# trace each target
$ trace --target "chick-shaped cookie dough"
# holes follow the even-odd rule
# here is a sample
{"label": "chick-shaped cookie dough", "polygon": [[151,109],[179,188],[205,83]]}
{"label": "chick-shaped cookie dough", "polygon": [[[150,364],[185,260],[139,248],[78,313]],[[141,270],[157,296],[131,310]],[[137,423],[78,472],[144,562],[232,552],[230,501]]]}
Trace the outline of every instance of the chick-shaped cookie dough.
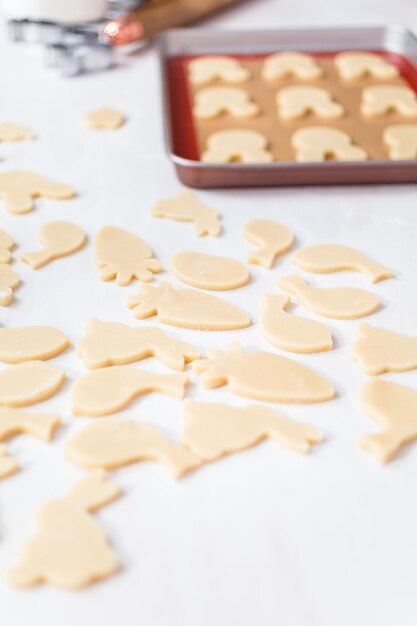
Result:
{"label": "chick-shaped cookie dough", "polygon": [[221,87],[207,87],[198,91],[194,97],[194,105],[193,112],[195,116],[200,119],[210,119],[218,117],[223,113],[227,113],[234,117],[241,118],[254,117],[259,111],[259,106],[251,100],[249,93],[245,90],[240,88],[220,86]]}
{"label": "chick-shaped cookie dough", "polygon": [[256,219],[247,223],[242,232],[244,238],[249,242],[258,246],[258,249],[251,253],[248,258],[249,263],[260,265],[266,268],[271,268],[276,257],[282,254],[290,249],[294,240],[294,234],[289,228],[273,220]]}
{"label": "chick-shaped cookie dough", "polygon": [[262,67],[262,77],[266,80],[270,81],[278,79],[282,79],[292,77],[304,80],[313,80],[319,78],[323,75],[323,71],[319,64],[310,56],[306,54],[295,52],[280,52],[267,56]]}
{"label": "chick-shaped cookie dough", "polygon": [[417,159],[417,124],[399,124],[386,127],[383,133],[383,140],[389,151],[389,158],[392,160],[398,160]]}
{"label": "chick-shaped cookie dough", "polygon": [[366,117],[375,117],[383,115],[393,111],[407,118],[417,117],[417,98],[415,92],[410,88],[405,86],[391,85],[384,86],[374,85],[363,89],[360,109],[362,114]]}
{"label": "chick-shaped cookie dough", "polygon": [[28,361],[13,366],[0,372],[0,405],[12,407],[20,407],[32,404],[48,399],[60,388],[64,381],[65,377],[64,371],[60,368],[54,365],[40,361]]}
{"label": "chick-shaped cookie dough", "polygon": [[114,574],[118,568],[118,561],[104,533],[91,514],[116,499],[121,493],[119,485],[112,481],[107,480],[106,475],[103,471],[97,470],[80,479],[68,494],[62,498],[48,503],[41,508],[37,520],[37,532],[26,546],[19,564],[9,573],[9,582],[16,587],[26,587],[44,583],[70,589],[77,589]]}
{"label": "chick-shaped cookie dough", "polygon": [[227,163],[231,162],[254,163],[265,163],[273,161],[273,155],[268,149],[268,139],[262,134],[256,131],[243,129],[231,129],[227,130],[221,130],[211,134],[207,139],[206,150],[202,153],[201,158],[202,162],[215,163]]}
{"label": "chick-shaped cookie dough", "polygon": [[307,114],[312,113],[321,118],[328,119],[336,119],[342,117],[345,112],[343,106],[336,102],[329,91],[320,87],[302,86],[297,85],[283,88],[278,91],[276,95],[276,101],[279,117],[285,120],[291,120],[305,117]]}
{"label": "chick-shaped cookie dough", "polygon": [[119,128],[125,124],[125,116],[120,112],[114,109],[107,107],[103,107],[90,112],[86,116],[86,122],[89,128],[99,130],[113,130]]}
{"label": "chick-shaped cookie dough", "polygon": [[343,52],[336,55],[334,59],[334,63],[337,69],[339,74],[343,79],[348,80],[371,77],[379,79],[391,79],[397,77],[399,73],[396,67],[390,63],[380,55],[368,52],[354,51],[349,52]]}
{"label": "chick-shaped cookie dough", "polygon": [[367,160],[367,154],[365,150],[353,144],[349,135],[340,129],[318,126],[301,128],[294,132],[291,138],[291,144],[295,151],[295,157],[297,162],[319,162],[331,159],[339,161],[350,161]]}
{"label": "chick-shaped cookie dough", "polygon": [[45,224],[40,228],[39,239],[43,247],[40,251],[25,253],[20,257],[23,262],[27,264],[33,269],[38,269],[53,260],[70,255],[78,250],[84,245],[86,238],[84,231],[77,225],[73,223],[65,221],[53,221]]}
{"label": "chick-shaped cookie dough", "polygon": [[29,212],[33,209],[33,198],[42,197],[53,199],[69,199],[75,196],[75,190],[70,186],[51,182],[39,174],[27,171],[8,171],[0,174],[0,197],[3,201],[7,211],[14,214],[21,214]]}
{"label": "chick-shaped cookie dough", "polygon": [[417,337],[406,336],[390,330],[373,327],[365,323],[358,325],[357,333],[357,337],[351,349],[350,354],[351,358],[360,368],[365,373],[369,375],[376,375],[388,372],[402,372],[417,369]]}
{"label": "chick-shaped cookie dough", "polygon": [[7,446],[3,444],[0,444],[0,480],[8,477],[16,473],[19,469],[19,465],[16,459],[9,454]]}
{"label": "chick-shaped cookie dough", "polygon": [[162,271],[160,261],[154,258],[151,250],[147,244],[137,236],[123,229],[111,226],[107,226],[101,229],[97,236],[94,247],[95,260],[97,265],[101,270],[101,279],[105,281],[116,279],[117,284],[124,286],[130,283],[133,278],[145,282],[153,281],[154,274]]}
{"label": "chick-shaped cookie dough", "polygon": [[193,362],[192,368],[199,376],[204,388],[214,388],[227,385],[232,393],[256,400],[272,402],[295,403],[310,403],[327,401],[333,398],[335,394],[334,387],[323,377],[309,368],[287,358],[268,352],[261,351],[245,352],[239,344],[232,344],[227,351],[211,350],[207,352],[207,357]]}
{"label": "chick-shaped cookie dough", "polygon": [[239,83],[247,81],[250,77],[250,72],[241,64],[239,60],[226,56],[202,56],[194,59],[189,62],[188,67],[189,78],[191,83],[196,86],[200,86],[209,84],[219,80],[231,83]]}
{"label": "chick-shaped cookie dough", "polygon": [[5,231],[0,229],[0,264],[8,264],[11,260],[11,251],[14,245],[14,241],[11,236],[6,233]]}
{"label": "chick-shaped cookie dough", "polygon": [[6,306],[12,302],[13,298],[13,291],[20,283],[20,278],[18,274],[11,269],[10,265],[6,264],[0,264],[0,306]]}
{"label": "chick-shaped cookie dough", "polygon": [[195,234],[200,237],[206,235],[219,236],[221,231],[221,226],[218,212],[214,209],[206,206],[193,194],[189,190],[184,190],[176,196],[159,201],[153,208],[151,212],[152,216],[165,218],[176,221],[193,222]]}
{"label": "chick-shaped cookie dough", "polygon": [[45,326],[26,326],[28,327],[0,328],[0,361],[8,363],[20,363],[25,361],[42,360],[47,360],[56,356],[65,350],[70,344],[68,337],[58,330],[54,328]]}

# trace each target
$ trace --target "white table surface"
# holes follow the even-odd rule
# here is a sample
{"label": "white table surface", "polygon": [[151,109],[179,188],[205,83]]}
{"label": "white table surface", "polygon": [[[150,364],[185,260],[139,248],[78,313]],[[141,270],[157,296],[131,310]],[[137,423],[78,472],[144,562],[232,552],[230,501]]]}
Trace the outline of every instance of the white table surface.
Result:
{"label": "white table surface", "polygon": [[[338,399],[321,405],[277,407],[284,414],[322,428],[328,441],[304,458],[267,443],[207,466],[176,483],[157,463],[137,464],[114,473],[126,495],[96,514],[120,558],[121,573],[80,593],[39,586],[31,591],[14,590],[2,582],[34,528],[35,513],[44,502],[63,495],[83,473],[64,460],[63,451],[67,438],[90,420],[70,416],[68,392],[72,381],[85,370],[72,350],[52,361],[64,367],[69,379],[62,391],[33,410],[59,411],[65,424],[51,446],[20,436],[10,442],[10,450],[22,464],[22,472],[0,483],[0,621],[3,626],[86,626],[90,624],[134,626],[414,626],[417,622],[416,566],[417,558],[417,448],[411,446],[383,468],[357,447],[358,437],[377,428],[358,409],[358,394],[366,379],[346,355],[358,323],[328,321],[337,341],[334,352],[295,358],[328,376],[337,387]],[[0,311],[1,325],[51,324],[78,340],[89,317],[138,325],[124,303],[135,288],[100,282],[92,257],[92,240],[102,225],[113,224],[132,229],[149,242],[166,269],[173,252],[186,249],[228,254],[244,260],[250,247],[239,235],[244,222],[255,217],[276,218],[295,230],[298,246],[325,241],[352,244],[395,270],[396,277],[372,287],[385,305],[369,322],[417,335],[417,197],[415,185],[332,188],[235,190],[200,192],[200,198],[223,213],[224,237],[195,239],[190,225],[150,218],[149,211],[156,199],[176,193],[181,188],[164,152],[160,114],[157,61],[154,49],[122,60],[117,70],[65,81],[42,67],[37,49],[0,43],[1,119],[26,123],[38,136],[37,141],[0,145],[1,169],[29,168],[76,187],[78,198],[68,201],[38,200],[32,214],[14,217],[1,210],[0,225],[16,239],[15,259],[24,251],[36,248],[38,228],[46,221],[63,218],[77,222],[88,232],[89,244],[82,251],[36,272],[15,260],[22,282],[12,305]],[[409,0],[252,1],[211,22],[212,26],[242,28],[322,24],[375,24],[396,21],[417,29],[417,5]],[[157,425],[174,439],[181,426],[180,402],[155,394],[137,400],[122,415]],[[245,308],[257,321],[261,293],[275,291],[276,277],[291,272],[288,254],[271,272],[252,266],[250,286],[223,296]],[[245,347],[269,349],[255,324],[249,329],[232,333],[202,333],[167,328],[171,335],[205,348],[240,340]],[[82,118],[88,110],[107,104],[125,111],[129,119],[125,127],[116,133],[96,133],[85,129]],[[245,406],[246,402],[224,390],[202,391],[194,377],[190,392],[193,398]],[[311,278],[311,284],[367,286],[360,276],[349,273]],[[417,387],[416,372],[383,377]],[[143,367],[163,372],[167,369],[150,359]]]}

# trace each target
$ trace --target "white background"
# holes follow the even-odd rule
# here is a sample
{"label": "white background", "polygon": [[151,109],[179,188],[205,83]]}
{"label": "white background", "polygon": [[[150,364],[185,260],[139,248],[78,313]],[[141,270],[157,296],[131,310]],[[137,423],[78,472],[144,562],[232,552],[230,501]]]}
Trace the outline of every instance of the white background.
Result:
{"label": "white background", "polygon": [[[69,380],[56,397],[33,408],[60,412],[65,423],[51,446],[20,436],[11,441],[10,449],[22,465],[22,472],[0,483],[0,621],[3,626],[84,626],[95,623],[104,626],[255,626],[414,626],[417,622],[417,541],[417,450],[412,445],[387,466],[380,467],[356,445],[362,435],[377,429],[358,409],[358,394],[366,378],[347,357],[357,323],[328,321],[335,336],[336,350],[327,354],[295,357],[331,378],[337,388],[338,398],[322,405],[277,407],[283,414],[322,428],[327,441],[304,458],[267,443],[207,466],[176,483],[158,464],[142,463],[115,472],[125,495],[96,515],[120,558],[121,573],[80,593],[44,587],[24,591],[12,589],[2,582],[34,528],[35,513],[44,502],[63,495],[82,473],[64,460],[63,449],[69,437],[90,420],[70,416],[68,394],[72,381],[85,370],[72,350],[52,361],[64,367]],[[256,217],[277,219],[295,231],[297,247],[322,241],[350,244],[394,269],[396,277],[370,288],[385,304],[369,322],[417,336],[417,298],[415,284],[417,261],[417,195],[415,185],[331,188],[237,190],[200,192],[200,198],[223,214],[224,236],[197,240],[190,225],[150,218],[152,203],[181,189],[163,148],[157,61],[154,49],[122,59],[116,70],[64,81],[43,67],[37,48],[0,44],[0,119],[26,123],[38,136],[34,142],[0,145],[0,171],[29,168],[76,187],[78,198],[68,201],[37,200],[33,213],[16,217],[1,211],[0,224],[17,242],[14,265],[23,279],[12,305],[0,311],[0,323],[6,327],[33,324],[53,324],[76,342],[90,317],[139,325],[125,305],[136,285],[123,288],[100,281],[92,256],[92,242],[101,225],[121,225],[143,236],[167,269],[172,253],[185,249],[227,254],[244,260],[251,247],[239,235],[244,222]],[[417,7],[412,0],[303,1],[299,0],[254,0],[211,22],[217,27],[267,28],[290,25],[402,23],[417,29]],[[90,241],[82,251],[34,272],[16,259],[24,251],[36,249],[38,227],[54,219],[71,219],[86,229]],[[156,394],[136,400],[122,415],[156,425],[175,439],[181,426],[179,402]],[[257,322],[262,292],[276,292],[276,278],[292,270],[288,255],[270,271],[251,266],[251,285],[223,296],[246,309]],[[248,330],[229,333],[201,333],[167,328],[171,335],[205,348],[226,346],[230,340],[240,340],[246,348],[267,348],[256,323]],[[128,115],[128,123],[118,132],[91,132],[83,126],[84,113],[105,104],[119,108]],[[311,276],[311,285],[368,287],[358,274]],[[246,402],[223,390],[203,392],[194,378],[189,394],[197,399],[242,405]],[[416,372],[385,377],[417,388]],[[164,373],[169,370],[150,359],[142,365]]]}

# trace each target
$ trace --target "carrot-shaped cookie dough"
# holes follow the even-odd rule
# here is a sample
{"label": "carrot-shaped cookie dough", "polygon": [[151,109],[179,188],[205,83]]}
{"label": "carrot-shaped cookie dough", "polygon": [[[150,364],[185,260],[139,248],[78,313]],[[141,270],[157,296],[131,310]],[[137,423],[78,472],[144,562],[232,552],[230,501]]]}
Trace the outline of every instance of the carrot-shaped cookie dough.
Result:
{"label": "carrot-shaped cookie dough", "polygon": [[383,429],[381,433],[373,434],[362,437],[359,442],[360,446],[369,452],[380,462],[384,463],[392,459],[403,445],[413,441],[417,438],[417,391],[406,386],[375,378],[368,381],[362,389],[360,400],[361,407],[368,417],[376,423]]}
{"label": "carrot-shaped cookie dough", "polygon": [[145,285],[140,286],[138,295],[131,296],[128,301],[128,308],[133,309],[134,315],[137,319],[144,319],[157,315],[159,321],[170,325],[198,330],[231,330],[245,328],[249,326],[251,322],[247,314],[233,304],[211,295],[199,291],[187,289],[173,290],[169,283],[164,281],[156,287]]}
{"label": "carrot-shaped cookie dough", "polygon": [[297,403],[306,403],[321,402],[333,399],[335,392],[333,386],[324,378],[312,370],[296,362],[269,352],[260,351],[252,352],[244,352],[239,344],[232,344],[228,351],[212,350],[207,352],[207,358],[193,361],[193,371],[201,375],[201,382],[204,388],[214,388],[227,385],[232,393],[256,400],[274,402]]}
{"label": "carrot-shaped cookie dough", "polygon": [[[85,334],[76,346],[76,353],[90,370],[104,367],[132,363],[150,357],[154,357],[167,366],[175,370],[183,371],[186,364],[199,357],[199,351],[189,344],[171,338],[161,329],[151,327],[141,328],[135,328],[119,323],[103,322],[94,318],[88,322]],[[1,335],[2,329],[0,329],[0,346],[1,344]]]}
{"label": "carrot-shaped cookie dough", "polygon": [[11,258],[11,250],[14,245],[14,241],[5,231],[0,229],[0,264],[6,264],[10,262]]}
{"label": "carrot-shaped cookie dough", "polygon": [[12,407],[18,407],[30,405],[45,400],[53,395],[61,386],[65,378],[65,374],[62,369],[51,364],[40,361],[29,361],[27,362],[18,364],[0,372],[0,405]]}
{"label": "carrot-shaped cookie dough", "polygon": [[72,411],[74,415],[103,416],[112,414],[123,409],[136,398],[144,394],[152,392],[159,392],[178,399],[183,398],[189,379],[185,374],[173,374],[163,375],[127,366],[112,366],[107,368],[95,370],[78,378],[72,386],[71,395]]}
{"label": "carrot-shaped cookie dough", "polygon": [[0,123],[0,142],[19,141],[32,139],[33,135],[27,128],[20,124],[8,122]]}
{"label": "carrot-shaped cookie dough", "polygon": [[101,279],[106,281],[115,279],[120,286],[128,285],[134,277],[140,281],[149,282],[153,280],[153,274],[161,272],[162,268],[159,260],[152,257],[152,251],[145,242],[134,234],[120,228],[107,226],[101,229],[95,242],[94,249],[96,264],[101,270]]}
{"label": "carrot-shaped cookie dough", "polygon": [[171,262],[170,270],[178,279],[187,284],[197,288],[212,290],[228,290],[235,289],[244,285],[249,281],[249,273],[245,265],[238,260],[196,252],[182,252],[174,255]]}
{"label": "carrot-shaped cookie dough", "polygon": [[353,51],[340,53],[335,56],[334,62],[339,74],[343,79],[348,80],[371,77],[379,79],[391,79],[398,76],[398,71],[396,67],[390,63],[380,55],[366,52],[361,52]]}
{"label": "carrot-shaped cookie dough", "polygon": [[226,56],[206,56],[196,58],[189,62],[188,66],[189,78],[191,83],[196,86],[207,85],[220,79],[226,82],[233,83],[239,83],[247,81],[250,76],[250,72],[236,59]]}
{"label": "carrot-shaped cookie dough", "polygon": [[78,225],[65,221],[55,221],[44,224],[41,228],[39,234],[39,240],[43,247],[41,251],[26,253],[20,257],[22,261],[26,263],[33,269],[37,269],[58,258],[67,256],[75,252],[81,248],[85,242],[86,236],[84,232]]}
{"label": "carrot-shaped cookie dough", "polygon": [[278,91],[276,95],[276,103],[279,117],[286,120],[291,120],[305,117],[307,114],[312,113],[321,118],[328,119],[334,119],[342,117],[345,113],[343,106],[333,100],[331,93],[327,90],[319,87],[301,86],[297,85],[283,88]]}
{"label": "carrot-shaped cookie dough", "polygon": [[9,453],[6,445],[0,443],[0,480],[9,476],[15,473],[19,470],[19,465],[16,459],[13,458]]}
{"label": "carrot-shaped cookie dough", "polygon": [[211,163],[227,163],[231,162],[254,163],[265,163],[273,161],[273,155],[268,149],[268,140],[266,136],[256,131],[244,129],[228,129],[226,130],[220,130],[210,135],[207,140],[206,149],[201,156],[201,161]]}
{"label": "carrot-shaped cookie dough", "polygon": [[367,316],[379,308],[380,302],[378,298],[371,293],[362,289],[345,287],[340,288],[336,287],[332,288],[314,288],[309,286],[300,274],[292,274],[294,275],[280,278],[277,282],[277,286],[291,294],[295,295],[299,303],[306,308],[324,317],[339,319],[355,319]]}
{"label": "carrot-shaped cookie dough", "polygon": [[111,129],[116,129],[124,125],[125,121],[124,115],[120,112],[114,109],[106,107],[103,107],[90,112],[86,116],[86,122],[89,128],[102,130]]}
{"label": "carrot-shaped cookie dough", "polygon": [[0,197],[4,202],[7,211],[14,214],[20,214],[30,212],[33,208],[33,199],[41,196],[46,198],[57,199],[68,199],[74,197],[75,193],[74,189],[68,185],[53,183],[36,173],[25,171],[9,171],[0,174]]}
{"label": "carrot-shaped cookie dough", "polygon": [[25,361],[42,360],[47,360],[56,356],[64,351],[70,344],[69,339],[60,331],[54,328],[45,326],[27,326],[29,327],[6,328],[0,328],[0,361],[8,363],[20,363]]}
{"label": "carrot-shaped cookie dough", "polygon": [[297,78],[303,80],[313,80],[321,77],[323,73],[322,69],[312,57],[306,54],[294,52],[279,52],[266,57],[262,70],[262,77],[267,80],[273,80],[291,77]]}
{"label": "carrot-shaped cookie dough", "polygon": [[314,353],[331,350],[333,346],[332,335],[327,327],[316,321],[286,313],[285,309],[290,305],[292,299],[288,296],[280,296],[265,294],[262,301],[262,312],[260,320],[260,327],[262,334],[270,344],[286,351],[297,353]]}
{"label": "carrot-shaped cookie dough", "polygon": [[383,140],[389,151],[389,158],[392,160],[398,160],[417,159],[417,124],[399,124],[386,127],[383,133]]}
{"label": "carrot-shaped cookie dough", "polygon": [[223,113],[228,113],[235,117],[241,118],[254,117],[259,111],[259,106],[252,101],[248,92],[242,88],[220,86],[222,87],[209,87],[202,89],[195,94],[193,112],[196,117],[202,119],[209,119],[218,117]]}
{"label": "carrot-shaped cookie dough", "polygon": [[246,224],[243,230],[243,236],[247,241],[255,245],[259,248],[248,256],[248,261],[253,264],[257,264],[267,268],[271,268],[276,257],[289,250],[293,244],[294,236],[293,232],[285,226],[272,220],[255,219]]}
{"label": "carrot-shaped cookie dough", "polygon": [[282,417],[274,410],[268,407],[257,405],[239,408],[215,403],[205,404],[188,399],[183,402],[183,416],[185,423],[182,429],[180,437],[182,444],[188,448],[205,461],[213,461],[221,457],[256,445],[262,441],[269,439],[295,452],[302,453],[307,453],[312,445],[322,442],[323,438],[320,432],[314,428]]}
{"label": "carrot-shaped cookie dough", "polygon": [[357,330],[358,336],[354,343],[350,352],[351,358],[360,368],[365,373],[369,375],[378,375],[387,372],[402,372],[417,369],[417,337],[406,336],[390,330],[372,327],[368,324],[364,323],[359,325]]}
{"label": "carrot-shaped cookie dough", "polygon": [[295,151],[295,157],[297,162],[319,162],[331,159],[338,161],[348,161],[367,160],[367,155],[365,150],[353,144],[350,136],[345,132],[339,129],[319,126],[313,126],[305,128],[301,128],[294,132],[291,138],[291,143]]}
{"label": "carrot-shaped cookie dough", "polygon": [[114,574],[119,567],[115,554],[99,525],[90,514],[108,504],[122,494],[119,485],[107,479],[103,471],[97,470],[84,476],[66,496],[46,504],[41,509],[37,519],[37,533],[26,545],[21,560],[15,569],[10,572],[9,581],[13,586],[26,587],[44,583],[51,584],[62,588],[77,589]]}
{"label": "carrot-shaped cookie dough", "polygon": [[87,426],[76,434],[70,441],[66,448],[66,456],[68,460],[77,465],[87,469],[96,468],[114,469],[133,463],[144,461],[155,461],[163,464],[175,478],[180,478],[189,471],[199,467],[203,462],[201,458],[188,449],[174,444],[162,433],[151,426],[134,421],[115,418],[109,418]]}
{"label": "carrot-shaped cookie dough", "polygon": [[153,208],[151,212],[151,216],[165,218],[176,221],[193,222],[195,234],[198,236],[212,235],[218,237],[221,231],[220,218],[219,214],[216,210],[206,206],[194,195],[190,191],[186,190],[177,194],[177,196],[159,201]]}
{"label": "carrot-shaped cookie dough", "polygon": [[362,114],[367,117],[374,117],[383,115],[393,111],[407,118],[417,117],[417,98],[415,93],[411,88],[404,86],[392,85],[382,86],[374,85],[363,89],[360,109]]}
{"label": "carrot-shaped cookie dough", "polygon": [[11,269],[10,265],[6,264],[0,264],[0,306],[6,306],[12,302],[13,298],[13,290],[18,286],[20,282],[20,278],[18,274]]}
{"label": "carrot-shaped cookie dough", "polygon": [[314,273],[321,274],[330,273],[347,270],[360,272],[366,279],[373,283],[392,277],[392,271],[386,267],[371,261],[362,253],[352,248],[343,245],[335,244],[319,244],[305,247],[296,252],[292,257],[292,263],[304,271]]}

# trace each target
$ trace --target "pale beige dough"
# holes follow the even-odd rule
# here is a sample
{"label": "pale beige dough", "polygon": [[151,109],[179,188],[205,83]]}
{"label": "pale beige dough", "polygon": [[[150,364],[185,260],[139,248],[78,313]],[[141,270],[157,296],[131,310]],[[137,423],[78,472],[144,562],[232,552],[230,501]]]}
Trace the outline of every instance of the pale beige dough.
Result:
{"label": "pale beige dough", "polygon": [[86,116],[86,121],[89,128],[96,129],[116,129],[124,125],[125,121],[125,116],[120,112],[114,109],[105,107],[89,112]]}
{"label": "pale beige dough", "polygon": [[251,100],[249,93],[243,89],[235,87],[228,87],[223,86],[219,87],[209,87],[199,90],[194,97],[194,105],[193,112],[195,116],[200,119],[210,119],[218,117],[224,113],[227,113],[235,117],[242,118],[253,117],[259,113],[259,106]]}
{"label": "pale beige dough", "polygon": [[393,125],[385,128],[383,134],[383,140],[389,151],[389,158],[393,160],[398,160],[417,159],[417,124],[400,124],[398,125]]}
{"label": "pale beige dough", "polygon": [[114,418],[109,418],[87,426],[76,434],[67,445],[65,453],[68,460],[73,463],[86,469],[95,468],[115,469],[133,463],[144,461],[155,461],[161,463],[176,478],[180,478],[188,472],[200,466],[203,462],[201,458],[188,449],[174,444],[158,430],[148,425],[129,420]]}
{"label": "pale beige dough", "polygon": [[33,139],[33,135],[27,128],[22,125],[15,123],[6,122],[4,123],[0,123],[0,142],[16,141],[27,140]]}
{"label": "pale beige dough", "polygon": [[330,273],[347,270],[359,272],[368,280],[372,283],[375,283],[393,276],[392,271],[386,267],[371,261],[362,253],[352,248],[343,245],[335,244],[320,244],[305,247],[296,252],[292,257],[292,263],[304,271],[313,273],[322,274]]}
{"label": "pale beige dough", "polygon": [[390,330],[372,327],[368,324],[364,323],[359,325],[357,332],[357,337],[350,352],[351,358],[360,368],[365,373],[369,375],[376,375],[388,372],[402,372],[417,369],[417,337],[406,336]]}
{"label": "pale beige dough", "polygon": [[211,163],[226,163],[231,162],[254,163],[265,163],[273,161],[273,155],[268,149],[268,140],[266,136],[256,131],[243,129],[225,129],[211,134],[207,139],[206,149],[201,156],[201,161]]}
{"label": "pale beige dough", "polygon": [[204,404],[188,399],[183,402],[183,417],[185,422],[180,435],[181,443],[205,461],[213,461],[221,457],[253,446],[267,439],[271,439],[278,444],[298,453],[307,453],[312,445],[321,443],[323,438],[320,432],[314,428],[282,417],[274,410],[268,407],[257,405],[239,408],[216,403]]}
{"label": "pale beige dough", "polygon": [[136,398],[144,394],[152,392],[159,392],[175,398],[181,399],[185,393],[185,389],[189,382],[188,376],[183,374],[172,374],[164,375],[126,366],[113,366],[93,371],[78,378],[73,385],[71,391],[71,398],[72,414],[77,415],[83,415],[99,417],[115,413],[123,409]]}
{"label": "pale beige dough", "polygon": [[42,361],[30,361],[18,364],[0,372],[0,405],[12,407],[18,407],[30,405],[45,400],[53,395],[61,386],[65,378],[65,374],[61,368]]}
{"label": "pale beige dough", "polygon": [[210,290],[232,290],[247,284],[249,277],[249,273],[244,264],[237,260],[226,257],[221,257],[203,253],[193,252],[182,252],[174,255],[171,261],[170,270],[179,280],[193,287]]}
{"label": "pale beige dough", "polygon": [[98,470],[85,475],[63,498],[48,503],[42,507],[37,517],[37,532],[27,544],[17,567],[9,573],[9,583],[18,587],[26,587],[44,583],[70,589],[77,589],[114,574],[119,568],[117,559],[104,533],[91,514],[120,496],[121,492],[119,485],[115,482],[107,480],[105,472]]}
{"label": "pale beige dough", "polygon": [[242,233],[244,238],[258,247],[258,249],[249,255],[248,260],[250,263],[260,265],[267,268],[271,268],[276,257],[289,250],[293,244],[294,238],[293,232],[285,226],[277,222],[270,220],[256,219],[247,223],[244,228]]}
{"label": "pale beige dough", "polygon": [[67,256],[77,251],[84,245],[86,238],[84,231],[78,225],[65,221],[55,221],[44,224],[41,228],[39,234],[39,240],[44,248],[40,251],[25,253],[20,257],[23,262],[28,264],[33,269],[37,269],[56,259]]}
{"label": "pale beige dough", "polygon": [[348,80],[371,77],[379,79],[389,79],[397,77],[399,73],[396,67],[379,55],[374,53],[352,51],[340,53],[335,56],[334,62],[339,74],[343,79]]}
{"label": "pale beige dough", "polygon": [[283,88],[278,91],[276,95],[276,101],[279,117],[286,120],[291,120],[305,117],[308,113],[313,113],[321,118],[328,119],[335,119],[343,117],[345,113],[344,107],[340,104],[335,102],[331,94],[328,90],[319,87],[303,86],[296,85]]}
{"label": "pale beige dough", "polygon": [[128,301],[128,308],[133,309],[134,316],[138,319],[145,319],[157,315],[159,321],[174,326],[198,330],[232,330],[249,327],[251,321],[246,313],[234,305],[215,296],[196,290],[184,289],[174,290],[168,282],[162,281],[156,288],[149,285],[141,285],[138,294],[130,297]]}
{"label": "pale beige dough", "polygon": [[70,346],[70,341],[62,332],[54,328],[45,326],[26,326],[28,327],[6,328],[0,328],[0,361],[12,364],[36,360],[46,360],[57,356]]}
{"label": "pale beige dough", "polygon": [[227,385],[232,393],[256,400],[273,402],[296,403],[305,403],[322,402],[332,399],[335,394],[335,389],[326,379],[312,370],[296,362],[269,352],[260,351],[252,352],[244,352],[239,344],[232,344],[228,351],[214,350],[207,351],[207,358],[194,361],[192,365],[193,371],[200,375],[202,385],[206,388],[214,388]]}
{"label": "pale beige dough", "polygon": [[21,214],[29,212],[33,209],[33,198],[42,197],[53,199],[69,199],[75,196],[75,192],[73,188],[68,185],[53,183],[40,175],[29,171],[9,171],[0,174],[0,197],[4,202],[6,210],[13,214]]}
{"label": "pale beige dough", "polygon": [[171,338],[161,329],[151,327],[141,328],[135,328],[119,323],[104,322],[93,318],[88,322],[85,334],[76,346],[76,353],[90,370],[104,367],[132,363],[150,357],[154,357],[167,366],[175,370],[183,371],[186,364],[194,360],[200,356],[198,349],[186,343]]}
{"label": "pale beige dough", "polygon": [[415,92],[411,89],[405,86],[391,85],[385,86],[370,86],[363,89],[360,109],[362,114],[367,117],[374,117],[383,115],[393,111],[405,117],[417,117],[417,100]]}
{"label": "pale beige dough", "polygon": [[11,251],[14,245],[14,241],[11,236],[8,235],[5,231],[0,229],[0,264],[10,263],[11,259]]}
{"label": "pale beige dough", "polygon": [[313,80],[319,78],[323,75],[323,70],[312,57],[306,54],[295,52],[279,52],[266,57],[262,69],[262,77],[266,80],[272,81],[273,80],[293,77],[304,80]]}
{"label": "pale beige dough", "polygon": [[116,279],[117,283],[122,286],[128,285],[135,278],[141,281],[148,282],[153,280],[154,274],[162,271],[161,262],[153,257],[151,249],[145,242],[134,234],[120,228],[108,226],[101,229],[97,236],[94,247],[94,252],[96,264],[101,270],[101,279],[105,281]]}
{"label": "pale beige dough", "polygon": [[219,236],[221,232],[220,216],[216,210],[206,206],[193,194],[190,191],[186,190],[177,194],[177,196],[159,201],[153,208],[151,212],[151,216],[167,218],[176,221],[193,222],[196,235],[200,237],[206,235]]}
{"label": "pale beige dough", "polygon": [[262,311],[260,322],[261,333],[270,344],[283,350],[296,353],[314,353],[331,350],[333,346],[332,335],[327,327],[316,321],[286,313],[285,309],[291,304],[291,298],[287,296],[278,296],[267,294],[262,298]]}
{"label": "pale beige dough", "polygon": [[7,448],[4,444],[0,444],[0,480],[7,477],[11,476],[19,470],[19,465],[16,459],[13,458],[9,453]]}
{"label": "pale beige dough", "polygon": [[385,463],[392,459],[403,445],[411,442],[417,438],[417,391],[409,387],[387,381],[377,378],[373,378],[364,385],[360,398],[361,407],[367,416],[382,428],[382,432],[365,436],[360,439],[359,445],[373,455],[380,463]]}
{"label": "pale beige dough", "polygon": [[13,299],[13,291],[20,283],[20,278],[18,274],[11,269],[10,265],[6,264],[0,264],[0,306],[6,306],[10,304]]}
{"label": "pale beige dough", "polygon": [[355,319],[367,316],[372,313],[380,307],[380,301],[376,296],[369,292],[362,289],[345,287],[323,288],[314,288],[309,286],[300,274],[293,274],[293,275],[280,278],[277,282],[277,286],[289,293],[295,295],[299,303],[315,313],[324,317],[339,319]]}
{"label": "pale beige dough", "polygon": [[239,83],[247,81],[250,77],[250,73],[238,60],[231,57],[223,56],[205,56],[193,59],[188,65],[189,79],[192,84],[196,86],[206,85],[214,82],[220,79],[226,82],[235,83]]}
{"label": "pale beige dough", "polygon": [[297,162],[319,162],[331,159],[339,161],[355,161],[367,159],[367,154],[365,150],[360,147],[353,145],[350,136],[345,132],[339,129],[319,126],[312,126],[307,128],[301,128],[294,132],[291,139],[291,144],[295,151],[295,157]]}

